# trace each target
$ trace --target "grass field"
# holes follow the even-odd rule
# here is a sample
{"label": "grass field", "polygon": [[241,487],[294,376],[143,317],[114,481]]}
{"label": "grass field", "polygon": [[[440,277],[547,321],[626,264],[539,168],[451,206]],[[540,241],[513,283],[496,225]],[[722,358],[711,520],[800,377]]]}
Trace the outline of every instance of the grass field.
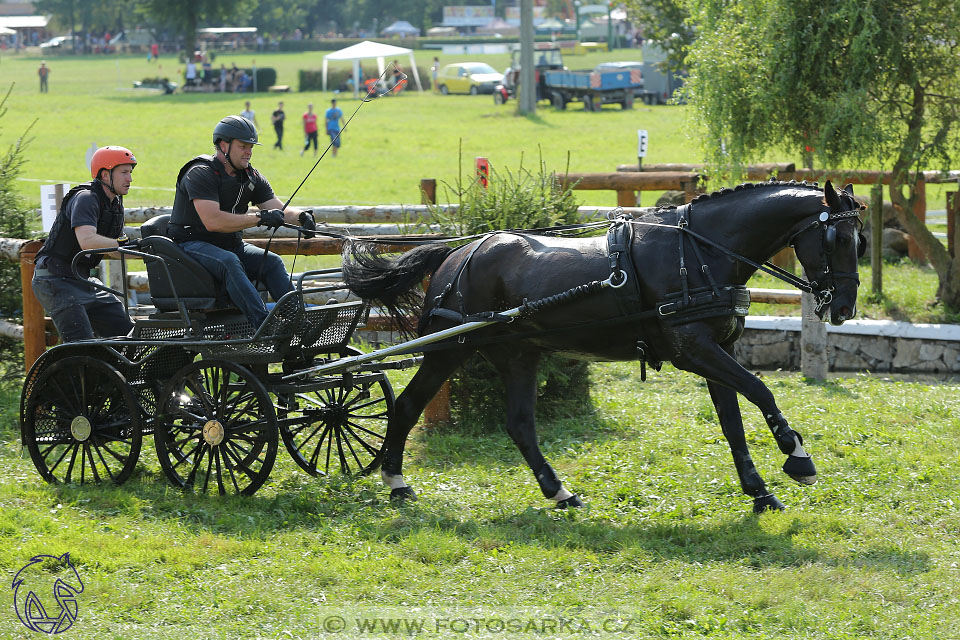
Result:
{"label": "grass field", "polygon": [[[298,156],[302,139],[299,117],[311,101],[320,112],[328,106],[333,93],[249,94],[177,94],[170,96],[131,89],[133,81],[158,75],[158,66],[138,57],[56,57],[47,61],[51,69],[49,94],[39,94],[36,72],[40,58],[25,56],[0,57],[0,89],[15,83],[8,113],[0,123],[0,144],[7,145],[35,121],[20,190],[30,201],[39,201],[39,182],[61,181],[76,183],[87,178],[85,154],[90,145],[121,144],[134,150],[140,162],[127,205],[170,205],[177,170],[195,154],[211,152],[211,129],[223,115],[240,113],[245,99],[251,99],[266,145],[256,151],[253,162],[270,180],[278,194],[290,195],[314,163],[310,155]],[[488,156],[494,169],[516,170],[521,161],[532,167],[541,153],[548,169],[561,172],[569,165],[571,171],[612,172],[618,164],[636,162],[637,129],[649,130],[648,162],[698,162],[702,157],[698,142],[688,135],[687,107],[638,105],[632,112],[608,105],[601,113],[584,113],[576,103],[561,113],[543,104],[532,117],[517,117],[513,103],[497,108],[489,96],[443,96],[411,92],[365,104],[345,133],[338,158],[326,157],[296,199],[300,204],[377,203],[419,204],[419,179],[432,178],[451,184],[457,181],[460,145],[466,174],[472,174],[474,156]],[[279,83],[297,87],[299,68],[320,69],[323,52],[296,54],[256,54],[257,66],[277,68]],[[271,150],[275,137],[268,119],[278,99],[283,99],[288,117],[284,152]],[[639,58],[639,50],[567,57],[569,68],[591,68],[601,61]],[[577,192],[583,204],[615,206],[613,192]],[[181,66],[170,57],[161,58],[162,74],[182,83]],[[252,56],[223,54],[214,64],[249,66]],[[928,195],[929,207],[943,209],[944,196],[940,188],[930,187]],[[348,96],[338,96],[348,118],[360,103]],[[504,55],[485,58],[497,69],[506,68],[509,59]],[[434,52],[417,52],[419,66],[428,67]],[[799,161],[773,151],[766,160]],[[644,194],[644,204],[653,204],[656,194]],[[460,56],[442,58],[443,63],[468,59]]]}
{"label": "grass field", "polygon": [[[821,482],[812,488],[795,485],[778,470],[782,459],[758,411],[743,402],[747,433],[758,468],[789,510],[755,517],[740,489],[703,382],[668,368],[641,384],[637,367],[629,364],[594,365],[592,408],[540,425],[544,452],[570,487],[582,494],[589,507],[570,514],[551,510],[509,438],[501,431],[478,436],[453,427],[415,431],[404,472],[422,496],[416,504],[392,505],[376,479],[308,478],[282,453],[269,481],[254,497],[217,499],[185,495],[167,485],[145,441],[141,471],[120,488],[46,486],[19,448],[13,399],[8,399],[0,435],[0,562],[9,577],[35,554],[70,555],[86,588],[79,598],[79,616],[68,638],[311,638],[676,638],[854,640],[942,640],[960,637],[960,481],[953,471],[960,459],[960,396],[956,385],[908,383],[864,375],[815,384],[795,375],[764,375],[791,423],[802,431],[820,469]],[[425,632],[376,633],[357,624],[378,625],[377,618],[424,620]],[[497,632],[497,619],[527,620],[527,631],[568,619],[577,624],[547,633]],[[0,619],[0,638],[32,638],[8,607]],[[455,619],[482,619],[477,632],[450,632]],[[47,588],[38,594],[48,607],[52,599]],[[333,634],[338,615],[347,627]]]}

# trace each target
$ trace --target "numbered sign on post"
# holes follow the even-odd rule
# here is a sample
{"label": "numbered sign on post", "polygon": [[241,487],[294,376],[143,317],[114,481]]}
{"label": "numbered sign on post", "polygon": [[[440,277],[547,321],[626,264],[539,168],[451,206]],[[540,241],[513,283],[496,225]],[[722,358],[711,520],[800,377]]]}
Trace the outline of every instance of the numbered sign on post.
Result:
{"label": "numbered sign on post", "polygon": [[638,158],[642,158],[646,156],[647,149],[648,135],[647,130],[638,130],[638,150],[637,154]]}
{"label": "numbered sign on post", "polygon": [[476,157],[476,173],[478,181],[484,188],[488,188],[489,184],[489,163],[487,157]]}
{"label": "numbered sign on post", "polygon": [[41,206],[42,226],[44,232],[49,232],[58,213],[61,201],[70,188],[70,184],[62,183],[64,184],[41,185]]}

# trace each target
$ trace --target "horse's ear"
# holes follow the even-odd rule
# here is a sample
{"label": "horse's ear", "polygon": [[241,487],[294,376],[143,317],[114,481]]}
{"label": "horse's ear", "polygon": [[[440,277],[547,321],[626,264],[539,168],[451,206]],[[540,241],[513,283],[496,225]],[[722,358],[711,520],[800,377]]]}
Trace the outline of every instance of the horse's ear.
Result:
{"label": "horse's ear", "polygon": [[852,183],[848,183],[843,189],[848,195],[853,196],[854,194],[853,185]]}
{"label": "horse's ear", "polygon": [[824,187],[825,203],[832,209],[836,209],[842,206],[840,199],[830,180],[826,180]]}

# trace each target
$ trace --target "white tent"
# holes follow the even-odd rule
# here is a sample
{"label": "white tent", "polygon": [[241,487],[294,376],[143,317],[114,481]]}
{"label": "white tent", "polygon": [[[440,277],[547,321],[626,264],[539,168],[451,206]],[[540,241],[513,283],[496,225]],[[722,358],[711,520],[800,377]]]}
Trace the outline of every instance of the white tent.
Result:
{"label": "white tent", "polygon": [[328,60],[349,60],[353,62],[354,97],[358,96],[359,86],[361,81],[359,72],[360,60],[373,58],[377,60],[378,75],[382,76],[385,69],[384,58],[408,55],[409,65],[418,90],[423,91],[420,81],[412,49],[368,41],[364,41],[333,53],[328,54],[323,57],[322,74],[322,88],[326,92],[327,86]]}
{"label": "white tent", "polygon": [[415,27],[407,21],[400,20],[395,22],[381,31],[381,35],[385,35],[389,36],[394,35],[403,37],[412,36],[419,36],[420,32],[419,28]]}

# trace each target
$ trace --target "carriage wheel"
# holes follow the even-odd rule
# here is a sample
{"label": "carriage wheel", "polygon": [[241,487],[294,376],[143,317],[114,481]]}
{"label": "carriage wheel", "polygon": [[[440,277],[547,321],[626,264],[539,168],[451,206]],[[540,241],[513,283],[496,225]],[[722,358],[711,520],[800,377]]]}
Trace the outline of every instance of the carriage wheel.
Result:
{"label": "carriage wheel", "polygon": [[274,409],[264,385],[247,369],[230,361],[205,360],[189,364],[174,375],[163,394],[162,413],[155,428],[154,437],[159,460],[165,474],[174,485],[204,494],[212,493],[252,495],[267,479],[275,461],[278,443],[276,419]]}
{"label": "carriage wheel", "polygon": [[60,482],[97,483],[108,481],[121,485],[132,473],[138,460],[142,438],[140,409],[122,374],[105,362],[83,356],[74,356],[57,361],[44,370],[34,383],[25,411],[22,436],[36,467],[44,479],[52,483]]}
{"label": "carriage wheel", "polygon": [[[333,470],[345,474],[361,473],[373,464],[381,450],[389,421],[394,411],[394,394],[389,381],[385,376],[365,380],[361,375],[356,378],[345,376],[341,385],[327,389],[281,397],[280,432],[288,452],[302,469],[312,475],[327,475]],[[343,357],[361,354],[357,349],[346,347],[339,353]]]}

